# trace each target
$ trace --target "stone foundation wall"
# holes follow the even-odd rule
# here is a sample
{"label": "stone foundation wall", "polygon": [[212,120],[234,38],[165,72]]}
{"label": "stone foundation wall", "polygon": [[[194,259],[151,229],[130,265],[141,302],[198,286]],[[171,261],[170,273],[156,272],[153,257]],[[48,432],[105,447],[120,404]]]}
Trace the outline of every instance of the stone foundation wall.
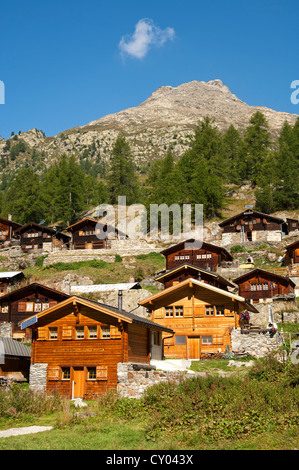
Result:
{"label": "stone foundation wall", "polygon": [[43,392],[46,390],[47,380],[47,370],[48,364],[41,363],[37,363],[35,364],[31,364],[30,367],[30,372],[29,379],[30,389],[34,391]]}
{"label": "stone foundation wall", "polygon": [[269,333],[264,333],[252,332],[248,334],[242,334],[240,328],[231,330],[231,336],[232,352],[246,352],[252,356],[256,358],[260,358],[265,356],[273,352],[278,350],[283,344],[283,339],[280,333],[276,332],[272,338]]}
{"label": "stone foundation wall", "polygon": [[11,338],[12,336],[12,324],[7,322],[3,323],[0,323],[0,337]]}
{"label": "stone foundation wall", "polygon": [[132,398],[140,398],[143,394],[147,387],[163,382],[170,382],[178,383],[186,377],[186,373],[178,371],[164,371],[156,370],[155,366],[151,366],[147,364],[121,363],[118,363],[117,373],[118,377],[118,381],[117,390],[121,397]]}

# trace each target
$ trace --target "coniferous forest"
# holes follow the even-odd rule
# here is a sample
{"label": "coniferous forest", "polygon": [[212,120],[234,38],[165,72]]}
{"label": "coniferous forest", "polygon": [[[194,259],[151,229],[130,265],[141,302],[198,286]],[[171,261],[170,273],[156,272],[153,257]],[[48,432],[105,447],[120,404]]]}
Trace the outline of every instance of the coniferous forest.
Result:
{"label": "coniferous forest", "polygon": [[[178,160],[169,148],[164,158],[151,162],[146,175],[142,174],[134,163],[130,146],[125,137],[120,136],[116,139],[110,157],[110,166],[104,169],[98,165],[93,166],[83,158],[61,155],[50,168],[41,170],[34,162],[35,150],[32,159],[33,164],[12,173],[2,171],[2,176],[0,190],[0,215],[6,219],[9,213],[21,224],[32,222],[50,224],[60,223],[68,225],[77,220],[84,211],[103,203],[117,204],[117,196],[126,196],[128,205],[135,203],[143,204],[147,207],[151,203],[170,205],[174,203],[185,204],[203,203],[205,219],[220,217],[224,206],[227,189],[233,185],[237,188],[244,184],[251,184],[256,198],[256,209],[262,212],[271,213],[280,210],[290,210],[297,209],[299,205],[299,118],[293,126],[287,123],[283,125],[277,138],[272,138],[265,116],[258,110],[251,118],[244,132],[240,133],[232,124],[225,132],[220,132],[208,116],[199,123],[190,141],[189,147]],[[9,139],[6,145],[12,161],[25,150],[21,139],[12,148]],[[7,164],[1,156],[2,170]]]}

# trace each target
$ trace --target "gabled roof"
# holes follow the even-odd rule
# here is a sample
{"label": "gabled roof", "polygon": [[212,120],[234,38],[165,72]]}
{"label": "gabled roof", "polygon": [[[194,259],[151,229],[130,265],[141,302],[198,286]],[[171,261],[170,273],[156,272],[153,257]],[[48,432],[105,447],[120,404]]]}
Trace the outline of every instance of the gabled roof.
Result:
{"label": "gabled roof", "polygon": [[181,265],[164,272],[161,273],[157,276],[155,278],[156,281],[162,282],[170,276],[175,273],[182,271],[188,270],[196,272],[203,273],[212,278],[219,281],[219,282],[231,287],[235,287],[232,283],[216,273],[205,269],[195,265],[193,265],[189,263],[185,263]]}
{"label": "gabled roof", "polygon": [[295,288],[295,284],[290,278],[279,275],[275,273],[257,268],[256,268],[232,280],[237,284],[239,284],[247,279],[249,279],[258,275],[262,275],[266,277],[271,277],[281,281],[287,282]]}
{"label": "gabled roof", "polygon": [[22,225],[16,222],[12,221],[8,219],[0,218],[0,223],[2,223],[2,224],[11,226],[14,229],[16,229],[22,226]]}
{"label": "gabled roof", "polygon": [[32,294],[33,293],[38,292],[42,293],[46,295],[53,295],[59,298],[64,299],[69,297],[69,295],[63,292],[50,288],[45,285],[37,283],[32,283],[18,289],[12,291],[0,297],[0,302],[7,301],[13,301],[19,299],[17,298],[22,298]]}
{"label": "gabled roof", "polygon": [[24,276],[23,272],[21,271],[11,271],[7,272],[0,272],[0,279],[11,279],[18,276]]}
{"label": "gabled roof", "polygon": [[87,217],[65,228],[66,231],[73,232],[74,230],[78,230],[81,227],[85,226],[88,222],[95,226],[98,225],[103,229],[105,228],[106,233],[115,233],[119,234],[123,236],[127,236],[126,234],[120,231],[115,227],[111,226],[113,225],[104,224],[94,219]]}
{"label": "gabled roof", "polygon": [[23,344],[18,341],[11,338],[5,337],[0,337],[0,343],[2,343],[2,346],[3,352],[5,356],[16,357],[23,357],[29,359],[30,359],[31,355],[31,347],[28,346]]}
{"label": "gabled roof", "polygon": [[37,323],[39,319],[61,309],[70,304],[77,304],[86,306],[92,309],[124,321],[128,323],[132,323],[139,324],[143,325],[155,330],[160,330],[171,333],[174,331],[161,325],[153,322],[151,320],[144,318],[123,310],[104,304],[77,296],[72,296],[67,299],[52,307],[28,318],[20,323],[22,329]]}
{"label": "gabled roof", "polygon": [[132,283],[101,284],[97,284],[77,286],[76,285],[72,286],[71,287],[71,292],[83,293],[84,292],[100,292],[121,291],[125,291],[133,289],[141,289],[140,283],[136,282],[130,282]]}
{"label": "gabled roof", "polygon": [[225,248],[208,243],[193,239],[189,239],[174,245],[173,245],[162,251],[160,253],[165,256],[171,253],[185,249],[188,249],[188,244],[190,247],[190,249],[195,249],[193,250],[202,249],[209,251],[223,254],[225,258],[229,260],[233,260],[232,256]]}
{"label": "gabled roof", "polygon": [[289,251],[291,249],[293,249],[297,247],[298,246],[299,248],[299,240],[296,240],[296,241],[286,246],[286,250]]}
{"label": "gabled roof", "polygon": [[155,294],[149,297],[139,301],[139,305],[146,306],[152,304],[154,300],[161,298],[168,295],[168,294],[179,290],[189,285],[190,287],[197,286],[207,290],[212,291],[216,293],[237,301],[244,305],[244,307],[253,312],[258,313],[258,310],[251,304],[247,303],[246,299],[240,296],[203,282],[192,278],[189,278],[177,284]]}
{"label": "gabled roof", "polygon": [[53,234],[56,233],[56,230],[52,228],[32,222],[30,222],[26,224],[19,227],[16,231],[16,232],[20,233],[27,230],[27,229],[32,228],[42,229]]}
{"label": "gabled roof", "polygon": [[247,209],[249,210],[244,211],[229,218],[225,220],[218,224],[221,227],[225,226],[228,223],[236,219],[238,219],[247,215],[253,215],[257,217],[270,219],[278,223],[285,223],[284,219],[272,216],[268,214],[262,213],[255,210]]}

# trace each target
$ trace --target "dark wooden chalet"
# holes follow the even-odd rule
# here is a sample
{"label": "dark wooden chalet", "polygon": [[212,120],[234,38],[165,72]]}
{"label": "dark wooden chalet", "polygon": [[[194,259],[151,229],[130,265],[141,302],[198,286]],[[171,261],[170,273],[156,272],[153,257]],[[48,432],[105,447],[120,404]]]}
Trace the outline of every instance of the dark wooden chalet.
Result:
{"label": "dark wooden chalet", "polygon": [[68,248],[70,241],[70,237],[60,232],[55,229],[31,222],[16,230],[16,235],[20,236],[20,243],[22,250],[48,250],[50,251],[55,248]]}
{"label": "dark wooden chalet", "polygon": [[45,379],[47,392],[57,392],[62,396],[69,398],[90,398],[111,389],[117,389],[117,364],[125,362],[144,363],[148,364],[153,356],[157,359],[161,359],[163,351],[161,336],[162,332],[169,335],[172,330],[120,309],[76,296],[72,296],[59,304],[33,316],[22,323],[20,328],[32,328],[33,344],[32,342],[31,368],[38,367],[42,364],[46,365]]}
{"label": "dark wooden chalet", "polygon": [[216,271],[222,263],[234,261],[232,255],[224,248],[204,242],[200,242],[193,239],[185,241],[161,251],[161,254],[165,256],[166,260],[166,270],[170,270],[186,263],[197,266],[207,270]]}
{"label": "dark wooden chalet", "polygon": [[22,271],[13,271],[9,272],[0,272],[0,296],[2,296],[6,294],[11,291],[11,289],[15,288],[15,286],[21,282],[25,277]]}
{"label": "dark wooden chalet", "polygon": [[21,225],[9,219],[0,218],[0,244],[1,244],[5,242],[9,242],[16,238],[15,231],[22,226]]}
{"label": "dark wooden chalet", "polygon": [[66,293],[60,292],[38,283],[33,283],[13,291],[5,295],[0,298],[0,322],[8,322],[12,324],[12,338],[23,339],[29,342],[31,339],[31,329],[20,330],[19,322],[36,313],[41,312],[53,306],[69,297]]}
{"label": "dark wooden chalet", "polygon": [[299,263],[299,240],[296,241],[286,246],[286,251],[283,258],[283,264],[287,266],[292,266]]}
{"label": "dark wooden chalet", "polygon": [[227,291],[229,287],[233,288],[236,286],[221,276],[216,273],[212,271],[208,271],[198,266],[193,265],[186,263],[167,271],[161,272],[157,277],[156,275],[155,280],[160,282],[164,285],[164,289],[165,289],[185,280],[191,278],[201,280],[201,281]]}
{"label": "dark wooden chalet", "polygon": [[260,269],[255,269],[233,280],[238,286],[239,295],[254,303],[267,299],[271,299],[276,296],[277,298],[294,299],[295,297],[295,284],[290,278]]}
{"label": "dark wooden chalet", "polygon": [[[222,230],[222,238],[225,238],[225,235],[238,235],[238,237],[232,238],[232,241],[238,242],[255,241],[261,239],[259,232],[268,232],[266,233],[268,234],[262,233],[263,239],[281,241],[283,234],[288,234],[288,225],[283,219],[259,212],[248,208],[247,210],[221,222],[219,225]],[[272,235],[268,233],[273,231]]]}
{"label": "dark wooden chalet", "polygon": [[31,356],[31,348],[14,339],[6,337],[0,337],[0,376],[20,382],[28,381],[29,377],[29,372]]}
{"label": "dark wooden chalet", "polygon": [[102,249],[108,247],[108,240],[111,239],[116,238],[118,235],[126,237],[126,235],[120,232],[115,228],[109,225],[100,223],[100,222],[94,219],[86,218],[64,229],[72,234],[72,241],[71,245],[72,249]]}
{"label": "dark wooden chalet", "polygon": [[288,227],[288,233],[295,231],[299,231],[299,223],[298,219],[294,219],[286,218],[287,223]]}

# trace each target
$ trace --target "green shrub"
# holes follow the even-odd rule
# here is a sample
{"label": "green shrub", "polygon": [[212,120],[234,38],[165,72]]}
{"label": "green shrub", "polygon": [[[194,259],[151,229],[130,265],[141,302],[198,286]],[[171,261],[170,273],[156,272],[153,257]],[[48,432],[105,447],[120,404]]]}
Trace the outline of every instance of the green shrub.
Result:
{"label": "green shrub", "polygon": [[116,254],[115,257],[115,262],[122,262],[122,257],[120,255]]}
{"label": "green shrub", "polygon": [[82,261],[76,262],[69,262],[65,263],[61,262],[55,263],[44,267],[44,269],[53,269],[57,271],[78,270],[84,267],[89,267],[101,269],[102,268],[106,268],[107,264],[104,260],[93,259],[93,260]]}
{"label": "green shrub", "polygon": [[232,246],[230,251],[232,252],[230,253],[238,253],[247,251],[246,247],[242,245],[234,245],[235,246]]}

